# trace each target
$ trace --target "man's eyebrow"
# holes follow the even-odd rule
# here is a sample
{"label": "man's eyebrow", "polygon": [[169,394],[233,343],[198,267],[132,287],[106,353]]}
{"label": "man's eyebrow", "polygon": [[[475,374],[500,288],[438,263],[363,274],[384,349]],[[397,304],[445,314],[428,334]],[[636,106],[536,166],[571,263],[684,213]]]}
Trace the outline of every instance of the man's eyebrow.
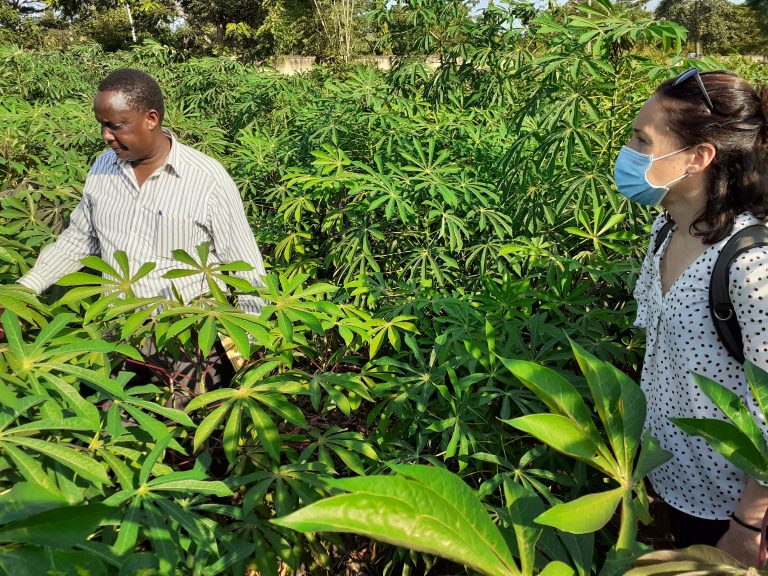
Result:
{"label": "man's eyebrow", "polygon": [[632,132],[634,133],[642,135],[647,135],[647,133],[645,131],[640,128],[634,127],[633,125]]}

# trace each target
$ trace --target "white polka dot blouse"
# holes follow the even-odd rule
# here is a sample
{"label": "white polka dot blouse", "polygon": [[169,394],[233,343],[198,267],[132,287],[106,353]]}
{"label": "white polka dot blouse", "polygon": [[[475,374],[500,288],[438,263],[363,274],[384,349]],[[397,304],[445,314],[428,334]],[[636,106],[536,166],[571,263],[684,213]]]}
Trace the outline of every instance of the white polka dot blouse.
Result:
{"label": "white polka dot blouse", "polygon": [[[698,437],[689,436],[669,421],[669,417],[726,418],[697,387],[690,373],[695,372],[722,384],[740,396],[766,434],[768,428],[746,382],[742,366],[730,356],[719,339],[712,321],[708,304],[710,276],[715,262],[728,237],[710,246],[677,279],[666,294],[662,294],[659,266],[669,240],[669,236],[655,255],[653,249],[656,234],[666,221],[666,214],[661,214],[652,225],[651,242],[634,293],[637,304],[636,325],[646,331],[647,345],[640,384],[649,402],[646,427],[674,457],[649,474],[654,489],[665,502],[687,514],[706,519],[727,519],[736,506],[747,479],[743,473]],[[742,332],[745,358],[764,369],[768,369],[768,247],[757,247],[744,252],[731,264],[730,293]],[[760,221],[747,212],[736,217],[733,233]]]}

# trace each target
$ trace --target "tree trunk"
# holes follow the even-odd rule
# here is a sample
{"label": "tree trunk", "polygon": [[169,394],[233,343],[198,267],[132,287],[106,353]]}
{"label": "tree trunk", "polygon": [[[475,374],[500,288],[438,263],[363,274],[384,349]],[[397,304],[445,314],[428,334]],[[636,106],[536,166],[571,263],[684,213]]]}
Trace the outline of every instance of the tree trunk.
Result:
{"label": "tree trunk", "polygon": [[132,13],[130,7],[129,2],[126,0],[124,4],[128,17],[129,23],[131,28],[131,32],[132,40],[134,44],[137,42],[137,38],[135,30],[134,22],[132,17]]}

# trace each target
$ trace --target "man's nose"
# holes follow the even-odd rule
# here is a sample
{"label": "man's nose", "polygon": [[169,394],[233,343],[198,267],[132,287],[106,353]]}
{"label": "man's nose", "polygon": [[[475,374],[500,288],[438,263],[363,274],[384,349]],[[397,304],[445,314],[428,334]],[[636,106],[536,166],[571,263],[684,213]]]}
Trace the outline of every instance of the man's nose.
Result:
{"label": "man's nose", "polygon": [[103,126],[101,130],[101,138],[106,142],[111,142],[115,140],[114,136],[109,128],[105,126]]}

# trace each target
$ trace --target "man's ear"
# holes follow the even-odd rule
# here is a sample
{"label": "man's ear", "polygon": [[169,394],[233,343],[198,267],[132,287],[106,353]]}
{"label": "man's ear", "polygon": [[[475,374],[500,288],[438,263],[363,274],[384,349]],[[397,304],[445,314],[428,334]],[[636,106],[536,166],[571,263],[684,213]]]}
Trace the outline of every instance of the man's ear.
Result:
{"label": "man's ear", "polygon": [[146,113],[145,117],[149,130],[153,130],[160,125],[160,117],[158,112],[154,109],[149,109]]}
{"label": "man's ear", "polygon": [[695,146],[693,150],[694,154],[692,161],[688,168],[688,173],[693,174],[704,171],[712,162],[716,156],[716,149],[711,143],[703,143]]}

